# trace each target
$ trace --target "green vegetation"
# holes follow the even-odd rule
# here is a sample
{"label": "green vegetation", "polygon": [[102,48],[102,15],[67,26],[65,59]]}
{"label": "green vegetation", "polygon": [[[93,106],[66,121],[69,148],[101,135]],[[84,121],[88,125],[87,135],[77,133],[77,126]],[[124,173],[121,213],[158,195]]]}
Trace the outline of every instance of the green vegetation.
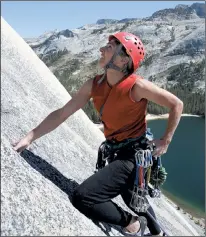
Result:
{"label": "green vegetation", "polygon": [[[200,62],[195,63],[191,62],[187,65],[186,63],[171,67],[169,70],[170,71],[166,81],[171,82],[166,85],[165,89],[169,91],[175,95],[182,100],[184,104],[184,108],[183,113],[193,114],[200,115],[205,115],[205,91],[197,89],[195,85],[195,81],[204,81],[205,75],[205,58]],[[168,113],[168,109],[155,104],[149,101],[148,108],[148,112],[154,114],[161,114]],[[155,75],[151,79],[155,81]]]}
{"label": "green vegetation", "polygon": [[176,48],[166,56],[183,55],[185,55],[193,57],[196,55],[198,55],[200,52],[201,54],[204,49],[204,45],[205,43],[204,41],[199,39],[195,39],[194,41],[194,39],[186,43],[184,44],[186,45],[182,45],[178,47],[180,48]]}
{"label": "green vegetation", "polygon": [[190,86],[194,86],[195,81],[200,80],[204,80],[205,76],[205,59],[201,60],[203,61],[197,63],[193,63],[192,61],[188,64],[186,63],[180,64],[169,69],[171,70],[170,74],[167,78],[168,81],[178,81],[182,84],[188,83]]}
{"label": "green vegetation", "polygon": [[131,21],[129,21],[125,23],[119,30],[120,31],[126,31],[126,30],[129,26],[133,24],[133,22]]}
{"label": "green vegetation", "polygon": [[80,69],[80,63],[78,59],[73,59],[70,61],[69,62],[67,67],[63,69],[61,73],[57,70],[54,71],[54,74],[59,80],[66,89],[70,94],[74,93],[82,84],[81,80],[77,80],[76,77],[71,77],[72,73]]}
{"label": "green vegetation", "polygon": [[58,60],[63,56],[67,54],[68,54],[68,50],[66,49],[64,49],[64,50],[56,52],[51,53],[43,57],[43,55],[38,56],[43,60],[41,61],[45,61],[44,62],[48,67],[52,65],[52,64]]}
{"label": "green vegetation", "polygon": [[104,27],[100,29],[95,29],[90,33],[93,34],[102,34],[105,29],[106,31],[106,27]]}
{"label": "green vegetation", "polygon": [[93,103],[94,102],[90,101],[84,106],[83,110],[87,115],[90,119],[91,120],[95,123],[100,123],[101,121],[98,113],[94,107]]}
{"label": "green vegetation", "polygon": [[149,67],[152,63],[154,60],[156,55],[153,54],[149,56],[147,54],[144,60],[141,65],[142,66]]}
{"label": "green vegetation", "polygon": [[[178,86],[180,85],[169,88],[165,88],[169,91],[175,95],[183,101],[184,105],[183,113],[201,115],[205,116],[205,91],[204,93],[200,93],[196,92],[197,93],[192,93],[190,88],[186,86]],[[169,112],[170,111],[166,108],[160,106],[152,102],[149,102],[148,105],[148,113],[155,114],[164,114]]]}

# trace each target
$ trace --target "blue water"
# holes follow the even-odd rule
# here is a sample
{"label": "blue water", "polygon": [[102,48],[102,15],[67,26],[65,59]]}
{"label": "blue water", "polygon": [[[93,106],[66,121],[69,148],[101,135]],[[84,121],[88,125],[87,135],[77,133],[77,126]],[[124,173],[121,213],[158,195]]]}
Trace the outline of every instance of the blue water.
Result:
{"label": "blue water", "polygon": [[[162,187],[163,191],[167,195],[175,202],[188,211],[190,211],[194,214],[201,216],[204,216],[205,210],[205,134],[205,119],[197,117],[182,117],[181,120],[166,154],[162,156],[162,161],[163,165],[166,169],[168,175],[167,179],[165,183]],[[164,133],[167,123],[167,119],[161,119],[157,120],[152,120],[147,123],[156,138],[160,138]]]}

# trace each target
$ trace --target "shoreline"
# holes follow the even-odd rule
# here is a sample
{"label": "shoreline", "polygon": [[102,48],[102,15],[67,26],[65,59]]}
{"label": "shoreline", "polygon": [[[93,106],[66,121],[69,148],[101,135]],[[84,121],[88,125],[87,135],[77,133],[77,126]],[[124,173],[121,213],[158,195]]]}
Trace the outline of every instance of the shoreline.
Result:
{"label": "shoreline", "polygon": [[175,205],[177,210],[184,212],[188,214],[194,218],[200,219],[205,218],[204,211],[201,211],[201,210],[197,208],[198,209],[188,206],[187,203],[184,203],[184,199],[179,199],[179,200],[171,193],[170,192],[163,189],[161,189],[162,194],[171,202],[172,202],[174,206]]}
{"label": "shoreline", "polygon": [[[165,114],[158,114],[160,115],[152,114],[147,114],[146,116],[146,120],[151,120],[164,119],[168,119],[169,115],[169,113]],[[204,118],[204,116],[202,115],[184,114],[182,114],[181,117],[195,117]],[[102,123],[93,123],[101,130],[103,125]]]}
{"label": "shoreline", "polygon": [[[205,218],[204,211],[202,214],[202,212],[189,207],[185,204],[184,203],[184,199],[183,202],[179,201],[174,198],[173,199],[173,194],[165,190],[160,190],[162,191],[162,195],[166,198],[167,202],[172,206],[179,212],[187,219],[192,223],[192,225],[196,226],[196,228],[200,228],[204,233],[205,229]],[[168,119],[169,115],[168,113],[166,114],[162,114],[158,115],[152,114],[148,114],[146,115],[146,119],[147,121],[164,119]],[[184,114],[182,114],[181,117],[195,117],[204,118],[204,116],[202,115]]]}
{"label": "shoreline", "polygon": [[[162,191],[162,195],[168,204],[170,205],[183,215],[190,223],[194,227],[195,227],[196,231],[200,234],[204,233],[205,229],[205,217],[201,216],[201,214],[199,215],[194,212],[189,208],[185,207],[184,204],[177,203],[179,202],[173,199],[169,192],[161,190]],[[197,230],[198,228],[199,230],[199,231]]]}
{"label": "shoreline", "polygon": [[[150,120],[163,119],[167,119],[169,117],[169,113],[165,114],[161,114],[157,115],[153,114],[147,114],[146,116],[146,120]],[[182,114],[181,117],[200,117],[200,118],[204,116],[200,115],[186,114]]]}

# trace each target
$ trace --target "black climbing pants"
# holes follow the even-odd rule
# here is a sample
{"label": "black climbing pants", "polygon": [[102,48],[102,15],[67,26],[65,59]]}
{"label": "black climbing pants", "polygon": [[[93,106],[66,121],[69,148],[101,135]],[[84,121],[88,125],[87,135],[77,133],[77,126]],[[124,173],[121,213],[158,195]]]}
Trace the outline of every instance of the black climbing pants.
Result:
{"label": "black climbing pants", "polygon": [[[130,208],[129,203],[131,199],[130,192],[128,192],[128,188],[130,188],[134,181],[135,168],[135,164],[132,158],[128,160],[128,153],[127,155],[127,159],[121,158],[125,156],[118,157],[112,162],[96,173],[91,176],[80,185],[75,191],[73,197],[73,205],[82,213],[86,216],[91,219],[121,226],[126,227],[130,222],[132,215],[124,210],[110,199],[117,197],[115,196],[121,195],[124,201],[130,209],[138,215],[145,216],[147,220],[149,229],[152,235],[158,235],[161,231],[159,227],[151,218],[147,213],[138,213]],[[156,219],[155,214],[151,206],[150,206],[148,210],[152,216]]]}

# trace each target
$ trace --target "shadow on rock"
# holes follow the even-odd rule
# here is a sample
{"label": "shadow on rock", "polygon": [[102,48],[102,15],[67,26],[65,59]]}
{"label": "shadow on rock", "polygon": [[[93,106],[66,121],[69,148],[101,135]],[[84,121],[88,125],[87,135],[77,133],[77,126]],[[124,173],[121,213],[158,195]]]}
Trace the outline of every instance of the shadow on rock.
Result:
{"label": "shadow on rock", "polygon": [[42,158],[36,155],[30,151],[28,150],[23,150],[20,155],[36,170],[40,173],[46,178],[50,180],[52,182],[59,188],[63,191],[68,195],[70,201],[72,201],[72,196],[74,192],[74,191],[79,185],[75,180],[69,179],[67,178],[63,175],[55,168],[50,164]]}
{"label": "shadow on rock", "polygon": [[[25,150],[20,153],[20,156],[24,158],[28,164],[40,173],[46,178],[50,180],[52,182],[59,188],[68,195],[70,201],[72,204],[72,198],[74,191],[79,185],[75,180],[69,179],[67,178],[63,175],[55,168],[41,157],[36,155],[32,152],[28,150]],[[118,229],[113,226],[109,224],[92,220],[92,222],[100,228],[105,234],[105,235],[110,236],[109,232],[111,232],[111,227],[115,229]]]}
{"label": "shadow on rock", "polygon": [[93,220],[92,220],[94,224],[98,226],[105,234],[105,235],[110,236],[114,236],[114,234],[111,234],[112,230],[113,229],[114,229],[119,232],[118,235],[121,234],[122,234],[122,230],[120,226],[115,225],[106,223],[104,222],[100,222]]}
{"label": "shadow on rock", "polygon": [[93,223],[101,229],[101,231],[105,233],[105,235],[110,236],[109,232],[111,232],[111,228],[109,224],[103,222],[95,221],[97,220],[92,220]]}

